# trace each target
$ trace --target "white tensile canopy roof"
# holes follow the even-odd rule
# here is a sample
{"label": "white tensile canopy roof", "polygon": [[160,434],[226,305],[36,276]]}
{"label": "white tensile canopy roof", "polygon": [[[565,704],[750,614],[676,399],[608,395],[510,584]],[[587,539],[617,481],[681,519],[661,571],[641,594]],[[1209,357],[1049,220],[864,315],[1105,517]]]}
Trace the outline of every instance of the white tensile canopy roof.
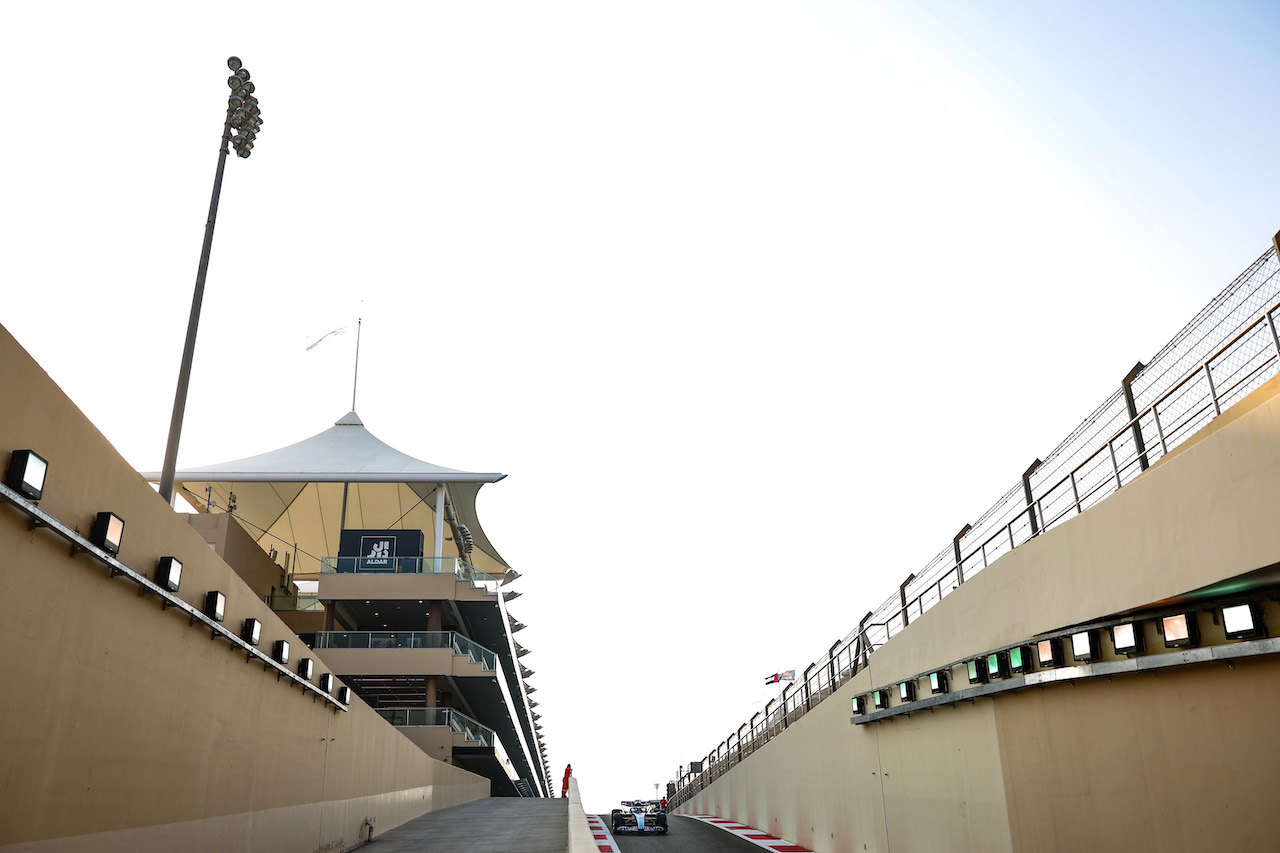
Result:
{"label": "white tensile canopy roof", "polygon": [[[444,485],[447,501],[446,518],[451,514],[469,530],[476,546],[467,561],[489,574],[501,575],[508,567],[487,538],[475,513],[475,499],[481,485],[503,479],[505,474],[468,472],[442,467],[411,457],[385,444],[366,429],[355,411],[351,411],[327,430],[295,444],[252,457],[176,472],[175,487],[193,507],[202,512],[227,510],[232,492],[235,496],[234,514],[265,550],[273,546],[283,555],[297,548],[294,575],[307,575],[320,571],[319,558],[337,555],[340,529],[421,529],[426,537],[426,557],[431,555],[437,489]],[[444,542],[444,556],[458,556],[457,542]],[[148,480],[159,481],[159,472],[143,474]],[[346,520],[343,524],[344,494]]]}

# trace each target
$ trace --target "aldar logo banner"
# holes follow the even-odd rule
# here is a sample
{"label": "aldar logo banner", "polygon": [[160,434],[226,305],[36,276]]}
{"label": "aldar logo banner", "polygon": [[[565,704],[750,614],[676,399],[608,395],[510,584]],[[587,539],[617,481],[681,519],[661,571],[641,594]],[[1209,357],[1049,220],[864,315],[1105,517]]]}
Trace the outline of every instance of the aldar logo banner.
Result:
{"label": "aldar logo banner", "polygon": [[394,536],[384,535],[380,536],[365,536],[361,537],[360,555],[362,559],[362,568],[387,568],[391,567],[396,555],[396,540]]}

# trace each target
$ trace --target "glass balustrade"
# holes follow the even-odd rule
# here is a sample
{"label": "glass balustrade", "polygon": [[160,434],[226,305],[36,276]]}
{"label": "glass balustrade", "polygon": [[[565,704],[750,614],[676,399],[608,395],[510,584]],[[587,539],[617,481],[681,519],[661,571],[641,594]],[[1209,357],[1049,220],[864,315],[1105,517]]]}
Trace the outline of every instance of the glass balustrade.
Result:
{"label": "glass balustrade", "polygon": [[321,572],[327,574],[455,574],[459,579],[469,581],[491,592],[496,592],[500,580],[477,569],[458,557],[430,558],[408,557],[393,558],[323,557],[321,563]]}
{"label": "glass balustrade", "polygon": [[480,664],[485,671],[497,671],[497,657],[495,653],[456,632],[407,631],[329,631],[315,633],[315,649],[451,649],[454,655],[467,657],[470,662]]}
{"label": "glass balustrade", "polygon": [[464,636],[454,633],[453,651],[457,655],[467,655],[471,663],[480,663],[485,670],[492,671],[497,670],[497,661],[495,653]]}
{"label": "glass balustrade", "polygon": [[375,711],[394,726],[401,727],[411,727],[432,726],[449,727],[454,733],[464,735],[467,740],[491,747],[495,742],[495,732],[475,720],[451,708],[379,708]]}
{"label": "glass balustrade", "polygon": [[317,595],[293,595],[275,594],[266,596],[266,601],[273,611],[323,611],[324,607]]}

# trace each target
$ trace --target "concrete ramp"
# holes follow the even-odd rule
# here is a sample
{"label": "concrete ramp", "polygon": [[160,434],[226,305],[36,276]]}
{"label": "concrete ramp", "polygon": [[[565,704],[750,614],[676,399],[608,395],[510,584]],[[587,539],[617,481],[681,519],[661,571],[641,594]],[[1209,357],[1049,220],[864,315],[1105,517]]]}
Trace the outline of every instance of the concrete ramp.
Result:
{"label": "concrete ramp", "polygon": [[569,800],[562,798],[555,799],[489,798],[429,813],[382,834],[375,829],[374,840],[355,849],[369,853],[513,853],[564,853],[568,848]]}

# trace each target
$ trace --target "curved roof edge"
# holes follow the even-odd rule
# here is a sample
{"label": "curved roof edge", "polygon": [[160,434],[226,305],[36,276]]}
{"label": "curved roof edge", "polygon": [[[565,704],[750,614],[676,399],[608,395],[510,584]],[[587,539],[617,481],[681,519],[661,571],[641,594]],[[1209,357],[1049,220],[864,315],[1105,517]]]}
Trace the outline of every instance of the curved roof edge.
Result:
{"label": "curved roof edge", "polygon": [[[432,474],[413,474],[406,472],[378,473],[353,472],[343,473],[277,472],[238,472],[231,470],[203,471],[184,470],[175,473],[175,482],[296,482],[351,483],[403,483],[407,484],[464,483],[480,484],[497,482],[505,478],[507,474],[459,472]],[[150,482],[158,482],[161,477],[161,472],[142,472],[142,476]]]}
{"label": "curved roof edge", "polygon": [[[362,483],[490,483],[502,480],[506,474],[462,471],[432,464],[407,455],[383,442],[366,429],[353,409],[324,431],[291,445],[246,458],[174,472],[176,481],[213,482],[324,482]],[[159,481],[161,472],[143,472],[142,476],[151,481]]]}

